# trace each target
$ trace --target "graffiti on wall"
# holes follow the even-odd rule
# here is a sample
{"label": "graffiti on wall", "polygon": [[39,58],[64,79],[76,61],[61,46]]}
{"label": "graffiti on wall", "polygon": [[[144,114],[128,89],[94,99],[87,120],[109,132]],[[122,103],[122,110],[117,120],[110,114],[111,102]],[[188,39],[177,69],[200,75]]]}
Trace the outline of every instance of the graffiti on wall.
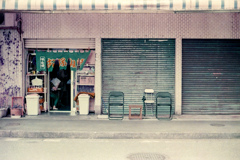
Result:
{"label": "graffiti on wall", "polygon": [[22,61],[21,44],[18,32],[14,30],[9,30],[5,29],[7,30],[0,30],[0,104],[1,102],[0,107],[4,105],[7,106],[11,105],[11,97],[14,97],[21,96],[22,92]]}

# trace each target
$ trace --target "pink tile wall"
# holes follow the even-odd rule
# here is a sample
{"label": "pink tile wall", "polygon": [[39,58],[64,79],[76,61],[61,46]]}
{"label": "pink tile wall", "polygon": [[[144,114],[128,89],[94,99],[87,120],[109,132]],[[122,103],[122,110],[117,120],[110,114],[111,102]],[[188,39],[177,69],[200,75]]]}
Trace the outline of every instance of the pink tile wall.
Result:
{"label": "pink tile wall", "polygon": [[239,31],[240,30],[239,23],[240,15],[236,13],[180,13],[176,14],[172,13],[158,13],[126,14],[119,14],[115,13],[109,14],[92,13],[88,14],[37,14],[23,13],[23,22],[24,38],[174,38],[178,37],[189,38],[240,38]]}

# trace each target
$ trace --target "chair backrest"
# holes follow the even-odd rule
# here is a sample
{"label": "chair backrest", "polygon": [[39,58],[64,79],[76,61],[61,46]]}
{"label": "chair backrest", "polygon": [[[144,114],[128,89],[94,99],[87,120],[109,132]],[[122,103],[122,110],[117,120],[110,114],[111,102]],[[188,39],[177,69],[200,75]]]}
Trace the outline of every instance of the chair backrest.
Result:
{"label": "chair backrest", "polygon": [[144,93],[145,97],[145,103],[154,103],[154,90],[152,89],[145,89]]}
{"label": "chair backrest", "polygon": [[124,93],[119,91],[111,91],[109,94],[110,98],[111,96],[116,97],[122,97],[120,96],[124,97]]}
{"label": "chair backrest", "polygon": [[171,98],[171,94],[168,92],[158,92],[156,95],[156,99],[157,97],[166,98]]}
{"label": "chair backrest", "polygon": [[158,102],[157,99],[160,98],[168,98],[170,101],[171,104],[172,102],[171,94],[168,92],[158,92],[156,95],[156,102]]}
{"label": "chair backrest", "polygon": [[116,105],[124,105],[124,93],[120,91],[112,91],[109,93],[108,102],[109,104]]}

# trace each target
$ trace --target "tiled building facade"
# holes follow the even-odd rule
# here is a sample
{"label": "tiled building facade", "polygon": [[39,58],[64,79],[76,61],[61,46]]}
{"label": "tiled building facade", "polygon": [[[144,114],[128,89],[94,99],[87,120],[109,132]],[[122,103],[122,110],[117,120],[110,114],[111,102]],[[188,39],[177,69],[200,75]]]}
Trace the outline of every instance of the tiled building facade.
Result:
{"label": "tiled building facade", "polygon": [[[95,76],[95,91],[96,95],[95,102],[95,109],[96,113],[100,114],[101,106],[102,83],[101,42],[101,38],[124,38],[128,39],[135,38],[144,38],[149,39],[153,38],[166,39],[170,38],[176,40],[175,61],[175,114],[182,114],[182,39],[240,39],[240,15],[237,13],[72,13],[62,14],[60,13],[54,14],[22,13],[22,30],[25,32],[21,35],[23,39],[36,38],[42,38],[46,39],[57,38],[95,38],[96,67]],[[22,72],[22,69],[18,68],[19,72],[23,74],[22,78],[17,80],[17,86],[21,91],[20,95],[24,93],[23,85],[20,85],[20,81],[24,84],[24,77],[25,73]],[[5,63],[4,69],[0,69],[10,71],[9,67],[7,68]],[[25,51],[20,49],[20,53]],[[1,80],[2,84],[5,80]],[[15,84],[15,81],[10,82]],[[13,74],[9,76],[15,76]]]}
{"label": "tiled building facade", "polygon": [[240,38],[240,18],[238,13],[183,13],[175,14],[171,13],[153,14],[97,14],[91,13],[93,14],[23,14],[22,16],[24,21],[23,26],[24,33],[23,37],[26,38],[96,38],[96,86],[95,84],[96,98],[95,104],[98,109],[101,104],[101,43],[100,39],[103,38],[172,38],[176,39],[175,87],[176,109],[176,114],[181,114],[181,103],[182,71],[181,69],[182,65],[181,61],[182,47],[181,40],[185,38],[224,39],[236,39]]}

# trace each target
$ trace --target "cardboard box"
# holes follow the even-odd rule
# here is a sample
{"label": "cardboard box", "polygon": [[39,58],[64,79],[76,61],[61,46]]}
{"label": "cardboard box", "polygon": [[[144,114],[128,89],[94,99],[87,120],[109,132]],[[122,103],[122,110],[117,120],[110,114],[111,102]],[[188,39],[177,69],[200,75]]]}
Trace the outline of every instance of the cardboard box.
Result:
{"label": "cardboard box", "polygon": [[28,92],[43,92],[43,88],[28,88]]}
{"label": "cardboard box", "polygon": [[22,109],[14,108],[12,109],[11,110],[11,116],[22,116]]}
{"label": "cardboard box", "polygon": [[79,77],[79,83],[82,84],[86,84],[87,82],[87,77],[83,76]]}
{"label": "cardboard box", "polygon": [[80,84],[89,85],[94,85],[95,83],[95,77],[86,77],[88,76],[84,77],[86,76],[81,76],[80,78],[80,82],[79,80]]}
{"label": "cardboard box", "polygon": [[87,77],[87,84],[89,84],[94,85],[95,83],[95,77]]}

